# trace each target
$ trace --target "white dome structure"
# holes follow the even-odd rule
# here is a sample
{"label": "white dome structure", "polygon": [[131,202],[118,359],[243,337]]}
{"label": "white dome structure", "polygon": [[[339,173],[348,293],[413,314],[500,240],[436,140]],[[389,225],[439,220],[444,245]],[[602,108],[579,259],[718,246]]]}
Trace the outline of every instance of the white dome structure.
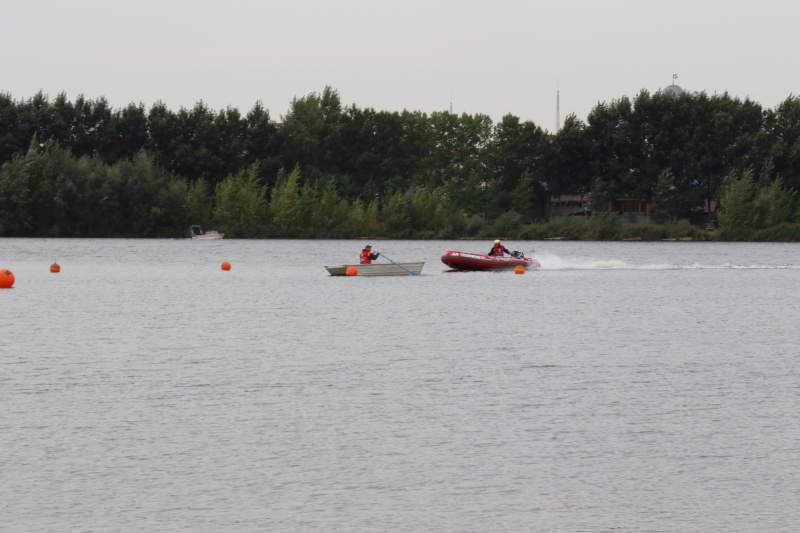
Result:
{"label": "white dome structure", "polygon": [[677,74],[673,74],[672,79],[673,77],[673,83],[662,90],[663,94],[667,94],[675,96],[679,96],[685,92],[683,88],[675,84],[675,80],[676,80],[678,76]]}
{"label": "white dome structure", "polygon": [[684,89],[677,85],[673,84],[671,84],[663,89],[662,91],[664,94],[668,94],[676,96],[679,96],[685,92]]}

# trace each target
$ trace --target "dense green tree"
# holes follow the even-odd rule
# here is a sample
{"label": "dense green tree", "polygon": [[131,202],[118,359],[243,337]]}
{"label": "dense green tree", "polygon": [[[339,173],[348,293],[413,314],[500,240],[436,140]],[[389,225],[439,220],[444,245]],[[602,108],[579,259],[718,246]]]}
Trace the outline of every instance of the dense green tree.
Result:
{"label": "dense green tree", "polygon": [[431,149],[429,160],[432,172],[429,176],[428,184],[432,186],[447,186],[451,191],[463,187],[466,177],[476,173],[485,177],[488,182],[490,178],[490,170],[488,166],[487,151],[492,138],[493,124],[489,116],[480,114],[472,115],[464,114],[460,116],[447,112],[433,112],[429,118],[432,130]]}
{"label": "dense green tree", "polygon": [[776,171],[783,176],[786,186],[800,191],[800,97],[791,95],[774,109],[765,112],[763,129],[759,133],[754,141],[758,157],[757,161],[773,160]]}
{"label": "dense green tree", "polygon": [[177,159],[178,147],[184,135],[182,131],[176,116],[161,100],[152,105],[148,113],[148,136],[147,151],[155,156],[160,165],[167,170],[174,172],[192,181],[198,177],[181,174],[181,168]]}
{"label": "dense green tree", "polygon": [[157,228],[157,217],[161,214],[153,209],[157,204],[157,198],[163,186],[168,182],[169,174],[156,165],[154,158],[146,152],[142,151],[135,155],[132,160],[123,160],[113,166],[118,168],[119,181],[116,183],[119,196],[119,205],[120,217],[116,222],[116,233],[125,236],[155,236]]}
{"label": "dense green tree", "polygon": [[[76,179],[75,160],[69,150],[62,147],[54,141],[48,141],[42,145],[37,145],[34,139],[25,158],[21,161],[27,185],[28,194],[24,204],[21,229],[24,234],[60,236],[67,214],[64,202],[72,198],[68,190],[72,181]],[[60,202],[56,196],[61,193]]]}
{"label": "dense green tree", "polygon": [[345,223],[349,207],[346,201],[342,199],[338,191],[335,181],[331,180],[327,182],[312,211],[311,227],[323,229],[339,226]]}
{"label": "dense green tree", "polygon": [[146,148],[148,143],[148,119],[144,104],[130,104],[124,108],[112,114],[102,136],[97,140],[97,152],[100,158],[109,165],[124,159],[131,159],[138,153]]}
{"label": "dense green tree", "polygon": [[22,152],[30,141],[30,136],[22,143],[21,128],[19,116],[19,109],[17,104],[9,93],[4,93],[0,92],[0,165],[11,160],[14,155]]}
{"label": "dense green tree", "polygon": [[89,156],[100,155],[101,144],[100,140],[106,133],[106,129],[110,124],[112,116],[112,110],[107,100],[103,97],[93,100],[86,99],[83,95],[78,95],[74,105],[74,118],[71,130],[71,139],[64,146],[69,146],[77,156]]}
{"label": "dense green tree", "polygon": [[449,233],[455,213],[447,196],[444,188],[413,187],[405,191],[397,191],[388,198],[383,207],[381,214],[385,230],[394,237],[409,237],[413,235],[424,235],[430,237],[442,237]]}
{"label": "dense green tree", "polygon": [[117,236],[110,231],[118,224],[118,209],[112,210],[109,216],[105,216],[108,203],[119,205],[119,198],[108,198],[103,190],[111,168],[98,158],[94,157],[83,156],[77,160],[70,173],[71,179],[65,181],[66,188],[71,195],[70,199],[64,199],[63,203],[65,212],[62,220],[58,222],[62,235],[79,237],[90,236]]}
{"label": "dense green tree", "polygon": [[273,188],[269,205],[269,210],[274,224],[278,227],[287,230],[292,230],[301,228],[302,214],[298,208],[299,204],[301,187],[300,184],[300,167],[296,167],[287,177],[279,180]]}
{"label": "dense green tree", "polygon": [[379,125],[379,118],[374,109],[360,109],[353,105],[347,107],[342,114],[342,122],[341,137],[345,152],[340,157],[338,164],[341,172],[337,177],[341,192],[345,198],[352,200],[362,196],[367,197],[373,197],[379,194],[379,186],[372,180],[380,174],[381,154],[387,154],[388,150],[383,146],[384,136],[383,130]]}
{"label": "dense green tree", "polygon": [[549,141],[548,135],[531,121],[521,122],[519,118],[509,114],[503,117],[501,121],[494,127],[488,157],[491,172],[495,179],[499,179],[506,190],[512,190],[516,188],[519,181],[526,174],[536,181],[545,179],[544,159],[548,153]]}
{"label": "dense green tree", "polygon": [[680,191],[680,196],[686,210],[710,200],[725,174],[735,168],[740,168],[753,163],[753,148],[762,123],[762,109],[750,100],[741,101],[726,94],[709,97],[704,93],[685,93],[679,96],[660,93],[652,95],[643,90],[632,102],[625,98],[606,104],[599,104],[590,115],[587,133],[592,143],[602,157],[592,159],[600,163],[596,170],[598,175],[608,182],[614,195],[651,198],[659,175],[666,168],[672,169],[674,186]]}
{"label": "dense green tree", "polygon": [[597,177],[591,185],[589,197],[589,206],[593,216],[595,216],[609,212],[609,201],[613,195],[607,182],[600,177]]}
{"label": "dense green tree", "polygon": [[531,122],[522,122],[514,115],[506,115],[494,129],[488,153],[492,188],[503,192],[492,196],[490,204],[493,212],[501,212],[508,209],[514,209],[527,222],[542,218],[546,209],[547,193],[545,186],[547,178],[546,158],[549,152],[549,137],[543,130]]}
{"label": "dense green tree", "polygon": [[500,214],[492,220],[492,225],[495,231],[495,234],[499,236],[506,235],[510,235],[516,232],[523,222],[522,216],[514,210],[510,210]]}
{"label": "dense green tree", "polygon": [[352,106],[347,108],[342,118],[341,136],[344,146],[340,163],[342,175],[336,177],[345,199],[352,200],[360,196],[367,198],[386,196],[394,190],[407,188],[411,184],[426,184],[430,177],[424,175],[430,150],[430,132],[427,115],[420,113],[377,112],[373,109],[362,110]]}
{"label": "dense green tree", "polygon": [[202,179],[197,179],[189,184],[187,188],[187,192],[184,205],[187,216],[187,220],[191,223],[188,225],[199,225],[204,227],[208,227],[212,224],[213,209],[212,198],[212,193],[209,183]]}
{"label": "dense green tree", "polygon": [[265,109],[259,100],[247,114],[245,118],[245,127],[241,158],[242,165],[248,167],[257,163],[261,173],[265,176],[265,185],[272,186],[266,179],[271,176],[275,176],[281,167],[279,152],[279,140],[277,134],[277,126],[270,117],[269,111]]}
{"label": "dense green tree", "polygon": [[404,238],[410,236],[412,226],[411,207],[408,195],[400,191],[395,191],[386,201],[381,212],[381,217],[383,221],[385,231],[391,236],[399,238]]}
{"label": "dense green tree", "polygon": [[550,139],[550,149],[545,151],[545,183],[551,196],[558,196],[566,194],[584,194],[590,192],[592,182],[595,176],[594,171],[599,156],[593,148],[586,133],[586,125],[572,113],[566,117],[563,127]]}
{"label": "dense green tree", "polygon": [[412,187],[406,194],[408,201],[408,216],[412,231],[429,230],[433,230],[444,225],[449,203],[443,188]]}
{"label": "dense green tree", "polygon": [[49,125],[50,119],[50,103],[48,97],[40,91],[35,95],[24,102],[18,104],[17,122],[16,126],[20,150],[28,148],[28,145],[34,137],[44,142],[51,138],[51,130]]}
{"label": "dense green tree", "polygon": [[373,234],[379,230],[379,224],[378,220],[379,212],[379,207],[377,199],[372,200],[369,204],[365,204],[361,198],[357,198],[350,204],[347,214],[347,223],[357,235],[368,235]]}
{"label": "dense green tree", "polygon": [[679,192],[674,182],[674,177],[670,170],[666,169],[660,174],[653,192],[653,203],[651,209],[651,217],[652,221],[662,224],[669,221],[678,219],[685,214],[684,209]]}
{"label": "dense green tree", "polygon": [[752,202],[755,189],[752,169],[748,169],[738,174],[732,171],[725,179],[720,204],[721,208],[717,216],[720,228],[752,228]]}
{"label": "dense green tree", "polygon": [[[290,235],[383,232],[397,236],[425,236],[488,231],[487,220],[500,229],[543,219],[548,197],[590,193],[596,212],[606,208],[609,199],[624,195],[652,200],[654,220],[692,217],[706,201],[723,198],[723,219],[755,229],[798,217],[796,190],[800,185],[800,99],[792,95],[773,110],[763,110],[757,103],[723,94],[687,93],[680,95],[645,92],[596,105],[585,124],[571,114],[559,131],[551,135],[535,125],[508,114],[496,125],[485,115],[379,111],[343,105],[338,92],[327,86],[322,92],[294,99],[282,122],[273,122],[259,101],[245,117],[230,107],[216,113],[202,102],[174,113],[159,101],[147,111],[141,103],[114,110],[103,97],[93,101],[81,95],[71,102],[63,92],[51,100],[41,92],[17,102],[8,94],[0,94],[0,235],[163,235],[182,230],[191,223],[209,224],[218,194],[228,203],[219,213],[220,221],[229,214],[237,177],[244,173],[264,194],[264,215],[269,191],[275,227]],[[750,168],[763,168],[756,178],[751,172],[749,190],[743,173]],[[743,223],[736,206],[749,213]],[[250,235],[263,219],[244,232]],[[282,169],[296,169],[286,177]]]}
{"label": "dense green tree", "polygon": [[320,144],[324,129],[324,116],[321,108],[319,95],[312,93],[303,98],[293,98],[290,109],[284,117],[279,132],[281,142],[281,152],[285,168],[291,168],[299,166],[312,178],[319,174],[322,149]]}
{"label": "dense green tree", "polygon": [[747,169],[738,177],[733,173],[729,174],[725,179],[723,186],[722,198],[720,200],[720,210],[717,215],[717,219],[721,228],[747,228],[752,226],[752,205],[755,188],[752,169]]}
{"label": "dense green tree", "polygon": [[11,161],[4,163],[0,169],[0,235],[9,236],[24,235],[29,223],[29,210],[30,192],[29,175],[33,171],[32,166],[36,164],[37,153],[30,151],[24,155],[14,155]]}
{"label": "dense green tree", "polygon": [[213,185],[224,179],[227,175],[224,162],[219,152],[223,140],[216,114],[203,102],[199,102],[190,110],[183,108],[177,113],[178,131],[182,132],[174,152],[175,162],[175,173],[192,179],[203,177]]}
{"label": "dense green tree", "polygon": [[796,193],[793,189],[785,188],[782,179],[779,175],[775,180],[768,182],[761,182],[753,201],[752,212],[752,224],[754,228],[761,229],[796,221],[797,203]]}
{"label": "dense green tree", "polygon": [[430,187],[443,187],[447,198],[461,207],[468,214],[500,213],[508,209],[511,201],[510,192],[500,178],[496,178],[491,160],[493,125],[491,119],[485,115],[472,115],[464,114],[460,116],[447,112],[433,112],[430,118],[431,127],[430,154],[428,158],[425,184]]}
{"label": "dense green tree", "polygon": [[170,236],[181,235],[186,231],[188,212],[186,201],[189,187],[184,179],[173,176],[165,176],[163,183],[157,190],[154,199],[154,204],[151,208],[151,214],[154,228],[153,232],[155,236]]}
{"label": "dense green tree", "polygon": [[511,198],[510,209],[519,214],[520,218],[524,223],[528,223],[545,220],[546,215],[546,211],[548,195],[547,191],[539,180],[535,178],[533,173],[525,171],[518,181],[516,186],[511,193]]}
{"label": "dense green tree", "polygon": [[320,173],[341,174],[348,166],[347,158],[350,152],[347,148],[343,134],[344,124],[344,112],[338,92],[327,86],[323,91],[319,101],[320,112],[322,116],[322,128],[320,134]]}
{"label": "dense green tree", "polygon": [[590,166],[594,176],[600,176],[607,184],[612,194],[616,196],[629,195],[638,197],[645,186],[642,177],[642,166],[636,150],[635,130],[632,122],[633,104],[629,98],[623,97],[609,104],[600,103],[590,112],[587,119],[586,138],[597,154],[589,154]]}
{"label": "dense green tree", "polygon": [[257,164],[242,170],[234,175],[227,177],[216,186],[215,194],[214,221],[218,228],[228,231],[234,229],[249,230],[264,223],[266,218],[266,192],[259,182]]}

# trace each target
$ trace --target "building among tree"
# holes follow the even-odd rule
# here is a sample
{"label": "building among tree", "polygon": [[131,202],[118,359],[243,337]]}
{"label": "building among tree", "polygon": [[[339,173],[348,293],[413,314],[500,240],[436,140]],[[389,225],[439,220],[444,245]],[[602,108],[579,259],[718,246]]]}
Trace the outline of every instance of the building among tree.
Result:
{"label": "building among tree", "polygon": [[548,210],[548,218],[559,216],[589,216],[590,212],[588,197],[586,194],[563,194],[552,198],[549,203]]}
{"label": "building among tree", "polygon": [[651,203],[643,198],[636,198],[621,197],[617,198],[612,198],[609,203],[609,211],[620,216],[624,222],[646,222],[650,220],[650,213]]}

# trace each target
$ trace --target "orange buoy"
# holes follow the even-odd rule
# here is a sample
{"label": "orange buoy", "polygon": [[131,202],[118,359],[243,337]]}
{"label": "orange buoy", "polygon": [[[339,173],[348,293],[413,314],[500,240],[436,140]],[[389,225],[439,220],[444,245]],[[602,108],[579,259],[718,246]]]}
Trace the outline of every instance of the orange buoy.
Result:
{"label": "orange buoy", "polygon": [[61,269],[59,265],[58,264],[54,262],[50,267],[50,272],[53,273],[59,273]]}
{"label": "orange buoy", "polygon": [[222,263],[221,268],[223,270],[228,271],[231,269],[231,265],[228,261]]}
{"label": "orange buoy", "polygon": [[11,271],[6,269],[7,270],[0,270],[0,289],[8,288],[12,287],[15,281],[15,276]]}
{"label": "orange buoy", "polygon": [[517,265],[514,270],[516,274],[524,274],[525,272],[525,267],[521,265]]}
{"label": "orange buoy", "polygon": [[346,275],[349,276],[356,276],[358,275],[358,271],[356,267],[352,266],[351,266],[346,269]]}

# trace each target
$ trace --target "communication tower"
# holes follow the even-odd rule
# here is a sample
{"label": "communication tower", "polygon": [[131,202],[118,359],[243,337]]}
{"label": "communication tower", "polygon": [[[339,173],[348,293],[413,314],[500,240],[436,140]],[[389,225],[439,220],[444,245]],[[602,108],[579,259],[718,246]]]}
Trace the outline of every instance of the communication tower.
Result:
{"label": "communication tower", "polygon": [[556,105],[557,103],[556,116],[556,131],[557,133],[560,129],[560,92],[558,86],[557,87],[557,100]]}

